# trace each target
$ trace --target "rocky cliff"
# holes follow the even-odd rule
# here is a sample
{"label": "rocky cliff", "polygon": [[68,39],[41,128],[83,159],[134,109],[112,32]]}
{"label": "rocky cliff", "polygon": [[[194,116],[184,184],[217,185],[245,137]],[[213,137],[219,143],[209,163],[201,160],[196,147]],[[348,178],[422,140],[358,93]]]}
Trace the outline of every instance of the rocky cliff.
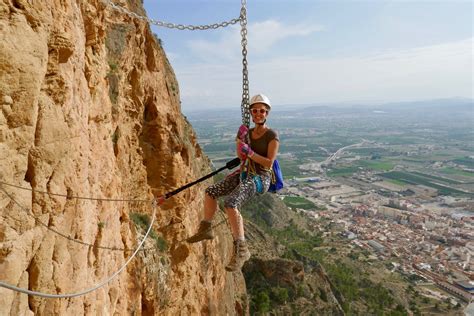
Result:
{"label": "rocky cliff", "polygon": [[[149,221],[152,208],[150,202],[110,201],[77,198],[82,197],[149,200],[197,178],[209,171],[209,162],[200,150],[193,130],[181,113],[178,84],[164,52],[146,22],[113,10],[107,3],[99,0],[36,1],[24,0],[0,0],[0,182],[0,280],[22,288],[48,293],[74,293],[96,285],[118,270],[133,252]],[[146,247],[114,281],[88,294],[74,298],[49,299],[26,295],[0,287],[0,315],[55,315],[224,314],[245,313],[248,309],[243,275],[226,273],[223,266],[229,258],[232,244],[226,225],[220,225],[215,241],[190,246],[182,242],[196,227],[201,211],[203,184],[194,187],[165,202],[158,210],[151,238]],[[141,15],[145,14],[139,0],[115,2]]]}

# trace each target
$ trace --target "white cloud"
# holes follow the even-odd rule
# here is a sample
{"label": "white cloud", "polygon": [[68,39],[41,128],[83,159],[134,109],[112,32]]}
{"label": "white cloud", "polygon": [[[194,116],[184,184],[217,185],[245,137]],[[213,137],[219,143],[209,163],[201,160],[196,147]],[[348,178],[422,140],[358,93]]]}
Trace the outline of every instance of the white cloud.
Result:
{"label": "white cloud", "polygon": [[[357,100],[383,100],[388,101],[459,96],[472,97],[472,51],[473,39],[382,54],[372,56],[345,58],[321,59],[303,58],[284,58],[270,62],[255,65],[253,82],[261,82],[265,84],[265,88],[271,90],[280,103],[296,103],[333,102]],[[272,80],[271,84],[267,83],[271,78],[283,78],[278,80]]]}
{"label": "white cloud", "polygon": [[[306,36],[323,29],[320,25],[307,25],[303,24],[293,25],[284,25],[278,21],[274,20],[266,20],[268,21],[259,22],[248,25],[248,45],[254,54],[264,53],[269,50],[278,42],[289,38],[301,36]],[[233,25],[223,30],[218,39],[214,41],[210,40],[192,40],[188,42],[188,46],[194,56],[206,61],[217,60],[230,60],[241,57],[241,42],[240,25]]]}
{"label": "white cloud", "polygon": [[191,52],[191,54],[199,59],[207,61],[218,60],[227,60],[236,58],[241,50],[239,49],[240,39],[240,34],[239,30],[240,26],[235,26],[235,25],[227,28],[222,31],[221,35],[217,41],[203,40],[193,40],[189,41],[187,45]]}
{"label": "white cloud", "polygon": [[[270,96],[274,104],[297,104],[327,102],[360,101],[393,101],[451,97],[455,96],[466,97],[473,97],[473,59],[472,54],[473,38],[465,40],[399,51],[393,51],[363,56],[339,58],[315,58],[308,56],[277,57],[266,61],[249,65],[250,93],[263,92]],[[241,65],[239,61],[231,62],[222,62],[214,61],[176,69],[181,88],[181,93],[184,106],[194,105],[205,106],[239,106],[241,94]]]}
{"label": "white cloud", "polygon": [[265,52],[270,49],[277,42],[289,38],[297,36],[306,36],[323,29],[323,27],[318,25],[305,25],[301,24],[297,25],[284,25],[274,20],[269,20],[253,24],[249,28],[249,42],[256,53],[260,53]]}

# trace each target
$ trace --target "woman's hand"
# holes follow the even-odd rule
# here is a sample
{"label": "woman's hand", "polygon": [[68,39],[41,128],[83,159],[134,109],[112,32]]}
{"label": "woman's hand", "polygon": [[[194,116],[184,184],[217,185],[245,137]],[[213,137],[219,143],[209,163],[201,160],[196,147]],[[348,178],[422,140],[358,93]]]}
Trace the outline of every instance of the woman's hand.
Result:
{"label": "woman's hand", "polygon": [[267,169],[271,169],[273,165],[273,162],[276,158],[279,148],[279,140],[273,140],[268,144],[267,153],[267,157],[262,156],[254,152],[249,145],[240,140],[241,139],[236,138],[236,149],[238,157],[243,160],[250,158],[254,161],[262,166]]}
{"label": "woman's hand", "polygon": [[239,141],[237,145],[238,151],[239,151],[241,155],[245,155],[249,157],[252,157],[254,154],[254,152],[249,145],[243,142]]}
{"label": "woman's hand", "polygon": [[247,155],[242,153],[240,149],[239,148],[241,147],[239,147],[242,142],[239,138],[236,138],[236,151],[237,155],[242,161],[247,159]]}
{"label": "woman's hand", "polygon": [[267,153],[267,157],[263,156],[260,155],[255,153],[254,155],[250,156],[252,160],[267,169],[271,169],[273,165],[273,163],[276,158],[278,152],[279,146],[279,141],[277,140],[273,140],[268,144]]}

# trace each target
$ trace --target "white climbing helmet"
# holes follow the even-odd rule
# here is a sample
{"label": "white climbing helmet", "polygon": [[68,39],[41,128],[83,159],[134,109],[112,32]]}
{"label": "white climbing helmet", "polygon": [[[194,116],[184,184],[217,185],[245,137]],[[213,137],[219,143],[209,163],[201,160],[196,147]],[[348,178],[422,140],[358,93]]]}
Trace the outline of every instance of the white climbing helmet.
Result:
{"label": "white climbing helmet", "polygon": [[266,105],[270,111],[271,107],[271,104],[269,98],[263,94],[256,94],[258,95],[254,95],[250,100],[250,109],[254,104],[258,103],[262,103]]}

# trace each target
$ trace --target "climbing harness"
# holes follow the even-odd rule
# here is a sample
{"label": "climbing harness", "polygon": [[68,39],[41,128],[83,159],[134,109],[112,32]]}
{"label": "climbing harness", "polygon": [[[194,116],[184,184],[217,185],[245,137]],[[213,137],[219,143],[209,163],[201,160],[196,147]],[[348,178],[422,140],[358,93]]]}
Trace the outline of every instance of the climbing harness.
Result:
{"label": "climbing harness", "polygon": [[241,180],[245,180],[248,177],[252,177],[252,179],[255,185],[257,193],[262,194],[265,192],[263,185],[262,179],[261,179],[260,175],[257,174],[255,170],[255,166],[253,161],[249,159],[248,158],[244,169],[241,173]]}
{"label": "climbing harness", "polygon": [[[271,178],[270,185],[267,192],[275,193],[281,189],[282,189],[284,185],[282,172],[278,162],[278,160],[274,160],[271,171]],[[254,182],[256,187],[256,192],[261,194],[265,192],[263,187],[263,183],[261,177],[257,174],[256,174],[254,170],[253,161],[249,160],[247,167],[247,171],[241,172],[241,179],[243,180],[250,176]],[[252,170],[254,171],[249,171]]]}

